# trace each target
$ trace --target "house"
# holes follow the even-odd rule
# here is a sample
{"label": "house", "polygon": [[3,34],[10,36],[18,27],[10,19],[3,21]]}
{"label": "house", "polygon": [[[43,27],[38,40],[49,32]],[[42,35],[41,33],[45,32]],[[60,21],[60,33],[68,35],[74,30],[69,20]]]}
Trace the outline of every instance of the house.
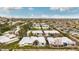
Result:
{"label": "house", "polygon": [[34,23],[32,26],[32,27],[37,29],[41,29],[40,24],[38,23]]}
{"label": "house", "polygon": [[[43,36],[43,34],[42,30],[31,30],[27,32],[27,36],[29,36],[30,33],[34,34],[32,35]],[[61,33],[55,30],[44,30],[44,34],[45,32],[46,36],[49,36],[49,34],[59,34]]]}
{"label": "house", "polygon": [[38,46],[45,46],[46,44],[45,38],[43,37],[37,37],[38,42]]}
{"label": "house", "polygon": [[11,39],[8,37],[4,36],[0,36],[0,43],[3,43],[8,44],[13,42],[18,41],[18,38],[11,38]]}
{"label": "house", "polygon": [[0,43],[5,43],[9,41],[10,39],[8,37],[4,36],[0,36]]}
{"label": "house", "polygon": [[32,39],[31,41],[31,37],[23,37],[19,43],[19,46],[31,45],[32,45],[32,44],[34,40]]}
{"label": "house", "polygon": [[6,34],[2,36],[0,36],[0,43],[4,43],[7,44],[15,42],[19,40],[17,36],[16,38],[16,35],[12,34]]}
{"label": "house", "polygon": [[20,40],[19,45],[20,47],[29,45],[33,46],[31,45],[36,46],[45,46],[46,44],[45,38],[43,37],[23,37],[21,41]]}
{"label": "house", "polygon": [[59,37],[55,38],[51,37],[48,37],[47,39],[50,45],[55,45],[53,46],[57,45],[57,46],[61,45],[65,46],[69,45],[73,46],[71,45],[76,45],[76,42],[71,40],[72,39],[70,39],[66,37]]}
{"label": "house", "polygon": [[50,46],[53,46],[55,41],[53,37],[47,37],[47,39],[49,43]]}
{"label": "house", "polygon": [[[21,41],[20,40],[19,44],[20,47],[27,46],[46,46],[46,42],[44,37],[37,37],[31,36],[33,37],[23,37]],[[51,37],[47,37],[47,41],[48,40],[50,46],[75,46],[76,44],[76,42],[71,40],[72,39],[70,39],[66,37],[59,37],[55,38]]]}
{"label": "house", "polygon": [[27,36],[30,36],[31,32],[33,35],[42,36],[43,33],[42,30],[31,30],[27,32]]}
{"label": "house", "polygon": [[[41,26],[42,26],[43,29],[49,29],[49,25],[45,24],[45,23],[35,23],[33,24],[33,28],[35,28],[35,29],[41,29]],[[42,25],[40,26],[40,25]]]}
{"label": "house", "polygon": [[42,28],[45,29],[49,29],[49,25],[48,25],[45,23],[41,23]]}
{"label": "house", "polygon": [[74,36],[79,36],[79,30],[78,32],[76,31],[70,31],[69,33]]}
{"label": "house", "polygon": [[55,35],[57,35],[61,33],[56,30],[45,30],[44,32],[46,36],[50,36],[50,34],[54,36]]}
{"label": "house", "polygon": [[15,38],[17,36],[13,34],[6,34],[3,36],[5,36],[11,39],[11,38]]}

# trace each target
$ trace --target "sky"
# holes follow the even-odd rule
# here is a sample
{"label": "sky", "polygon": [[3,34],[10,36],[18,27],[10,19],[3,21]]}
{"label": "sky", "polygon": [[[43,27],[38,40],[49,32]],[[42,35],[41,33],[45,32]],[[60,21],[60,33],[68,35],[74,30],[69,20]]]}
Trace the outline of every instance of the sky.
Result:
{"label": "sky", "polygon": [[11,17],[25,18],[79,18],[79,7],[0,7],[0,16]]}

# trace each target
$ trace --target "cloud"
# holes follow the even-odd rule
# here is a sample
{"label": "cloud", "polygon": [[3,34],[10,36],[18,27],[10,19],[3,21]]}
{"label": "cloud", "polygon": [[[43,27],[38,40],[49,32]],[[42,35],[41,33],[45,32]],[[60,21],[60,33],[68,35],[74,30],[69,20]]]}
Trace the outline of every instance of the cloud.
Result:
{"label": "cloud", "polygon": [[48,9],[53,10],[58,10],[62,12],[63,11],[67,11],[71,9],[71,7],[51,7]]}
{"label": "cloud", "polygon": [[43,14],[38,16],[38,15],[31,14],[33,15],[29,16],[29,18],[79,18],[79,16],[77,15],[49,15]]}
{"label": "cloud", "polygon": [[11,10],[21,9],[23,7],[2,7],[2,9]]}
{"label": "cloud", "polygon": [[77,15],[47,15],[43,14],[38,16],[38,15],[31,14],[33,15],[29,16],[17,16],[5,15],[0,15],[2,16],[12,18],[79,18],[79,16]]}
{"label": "cloud", "polygon": [[33,10],[33,8],[31,7],[29,7],[28,10]]}
{"label": "cloud", "polygon": [[33,15],[29,16],[29,18],[50,18],[50,16],[48,15],[43,14],[41,15],[37,15],[31,14]]}
{"label": "cloud", "polygon": [[44,14],[40,15],[38,15],[30,14],[32,15],[28,17],[31,18],[49,18],[49,16]]}
{"label": "cloud", "polygon": [[22,7],[0,7],[0,12],[7,13],[9,13],[14,10],[22,9]]}
{"label": "cloud", "polygon": [[43,18],[49,18],[51,16],[47,15],[44,14],[40,16]]}

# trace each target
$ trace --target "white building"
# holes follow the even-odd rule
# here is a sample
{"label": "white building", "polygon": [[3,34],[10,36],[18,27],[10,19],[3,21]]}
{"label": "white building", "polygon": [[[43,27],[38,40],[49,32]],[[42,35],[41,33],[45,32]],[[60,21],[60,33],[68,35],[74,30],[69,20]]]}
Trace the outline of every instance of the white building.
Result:
{"label": "white building", "polygon": [[[44,37],[23,37],[23,38],[19,43],[20,48],[21,47],[26,46],[46,46],[46,42]],[[70,39],[66,37],[59,37],[55,38],[51,37],[47,37],[47,41],[48,40],[50,46],[58,46],[56,45],[60,46],[58,45],[69,46],[76,45],[76,42],[71,40],[72,39]],[[37,41],[36,42],[36,43],[33,42]]]}
{"label": "white building", "polygon": [[55,41],[53,37],[47,37],[47,39],[50,45],[54,45],[54,43]]}
{"label": "white building", "polygon": [[3,43],[8,44],[19,40],[17,37],[11,38],[11,35],[10,37],[4,36],[0,36],[0,43]]}
{"label": "white building", "polygon": [[8,37],[4,36],[0,36],[0,43],[5,43],[9,41],[10,39]]}
{"label": "white building", "polygon": [[49,29],[49,25],[48,25],[45,23],[41,23],[42,28],[45,29]]}
{"label": "white building", "polygon": [[42,30],[31,30],[27,32],[27,36],[31,35],[29,34],[32,33],[34,35],[42,36],[43,33]]}
{"label": "white building", "polygon": [[[23,38],[19,43],[20,48],[22,46],[30,45],[41,46],[45,46],[46,42],[44,37],[23,37]],[[33,43],[36,41],[39,41],[37,43]]]}
{"label": "white building", "polygon": [[79,32],[75,31],[71,31],[69,32],[71,35],[78,36],[79,36]]}
{"label": "white building", "polygon": [[50,45],[76,45],[76,42],[71,40],[72,39],[70,39],[66,37],[59,37],[55,38],[51,37],[48,37],[47,40],[48,40]]}
{"label": "white building", "polygon": [[14,32],[8,31],[4,33],[3,36],[0,36],[0,43],[3,43],[8,44],[19,40],[17,36],[14,34],[12,33]]}
{"label": "white building", "polygon": [[41,29],[40,25],[41,25],[43,29],[48,29],[49,27],[50,26],[44,23],[39,23],[41,24],[37,23],[34,23],[33,26],[33,28],[40,29]]}
{"label": "white building", "polygon": [[40,24],[38,23],[34,23],[33,26],[34,27],[32,28],[41,29]]}
{"label": "white building", "polygon": [[[27,32],[27,36],[29,36],[30,32],[32,32],[34,34],[42,36],[43,33],[42,30],[31,30]],[[49,34],[59,34],[61,33],[56,30],[44,30],[44,31],[47,37]]]}

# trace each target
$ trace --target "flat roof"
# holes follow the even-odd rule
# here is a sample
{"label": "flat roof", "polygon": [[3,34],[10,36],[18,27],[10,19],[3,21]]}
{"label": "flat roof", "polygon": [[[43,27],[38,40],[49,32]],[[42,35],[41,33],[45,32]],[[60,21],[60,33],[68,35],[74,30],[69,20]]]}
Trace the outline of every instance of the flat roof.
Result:
{"label": "flat roof", "polygon": [[[45,33],[61,33],[56,30],[44,30]],[[31,30],[26,33],[28,33],[32,32],[33,33],[43,33],[42,30]]]}
{"label": "flat roof", "polygon": [[4,36],[0,36],[0,43],[4,43],[10,41],[10,39],[8,37]]}
{"label": "flat roof", "polygon": [[40,42],[45,42],[46,44],[45,38],[43,37],[23,37],[21,41],[20,40],[19,44],[31,43],[32,43],[36,40],[38,40]]}
{"label": "flat roof", "polygon": [[48,40],[50,44],[54,44],[54,42],[61,44],[65,43],[72,44],[76,44],[76,42],[71,40],[72,39],[70,39],[66,37],[58,37],[54,38],[52,37],[48,37],[47,40]]}

